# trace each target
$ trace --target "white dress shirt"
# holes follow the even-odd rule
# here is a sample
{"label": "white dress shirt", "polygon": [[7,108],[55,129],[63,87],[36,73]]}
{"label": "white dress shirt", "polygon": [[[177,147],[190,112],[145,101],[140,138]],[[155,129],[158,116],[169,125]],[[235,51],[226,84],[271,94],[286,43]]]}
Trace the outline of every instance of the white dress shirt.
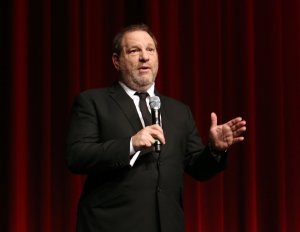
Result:
{"label": "white dress shirt", "polygon": [[[122,82],[118,82],[128,95],[130,97],[131,97],[134,103],[143,127],[145,127],[145,124],[143,119],[142,114],[139,107],[139,100],[140,100],[139,96],[135,95],[136,91],[129,88],[123,83]],[[133,166],[138,157],[140,153],[140,151],[135,151],[133,146],[132,143],[132,139],[131,137],[130,144],[130,154],[128,155],[132,156],[130,161],[130,165]],[[147,104],[149,112],[151,112],[149,104],[149,98],[155,96],[154,91],[154,82],[153,84],[147,91],[147,92],[149,95],[146,99]]]}

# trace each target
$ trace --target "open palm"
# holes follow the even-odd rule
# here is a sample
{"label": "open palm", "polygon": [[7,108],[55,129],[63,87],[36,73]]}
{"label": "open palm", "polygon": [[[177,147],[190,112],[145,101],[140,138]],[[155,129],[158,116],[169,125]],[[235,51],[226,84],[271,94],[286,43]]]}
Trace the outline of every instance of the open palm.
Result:
{"label": "open palm", "polygon": [[209,133],[209,136],[210,142],[214,149],[221,151],[223,151],[227,149],[233,144],[240,142],[244,140],[242,133],[246,131],[246,121],[241,118],[242,117],[237,117],[231,120],[224,124],[218,125],[217,124],[217,116],[215,113],[211,113],[211,125]]}

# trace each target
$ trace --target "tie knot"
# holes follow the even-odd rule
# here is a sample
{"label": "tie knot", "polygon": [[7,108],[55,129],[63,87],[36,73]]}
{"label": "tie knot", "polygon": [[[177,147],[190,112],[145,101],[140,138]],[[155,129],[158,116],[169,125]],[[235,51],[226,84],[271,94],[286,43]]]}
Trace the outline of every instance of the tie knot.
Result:
{"label": "tie knot", "polygon": [[139,98],[144,100],[150,95],[146,92],[136,92],[135,95],[139,95],[137,96],[141,97]]}

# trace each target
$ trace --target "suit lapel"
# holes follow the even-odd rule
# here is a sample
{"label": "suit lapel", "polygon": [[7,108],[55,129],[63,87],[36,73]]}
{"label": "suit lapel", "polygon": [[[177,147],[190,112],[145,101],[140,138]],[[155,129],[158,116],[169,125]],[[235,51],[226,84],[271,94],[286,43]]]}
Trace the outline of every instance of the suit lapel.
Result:
{"label": "suit lapel", "polygon": [[125,115],[127,119],[134,129],[136,131],[138,131],[142,129],[143,127],[137,112],[133,101],[126,93],[121,86],[117,83],[111,88],[111,90],[110,95],[116,103],[119,106],[121,110]]}
{"label": "suit lapel", "polygon": [[[142,129],[143,127],[139,117],[135,106],[133,101],[126,93],[121,86],[117,83],[111,88],[110,95],[115,102],[120,108],[121,110],[125,115],[128,121],[134,129],[136,132]],[[168,141],[170,129],[168,121],[167,114],[165,107],[165,104],[164,97],[161,95],[156,91],[155,90],[155,94],[160,97],[161,101],[161,110],[162,126],[166,140],[166,145],[162,146],[161,154],[165,152],[167,150],[168,146]]]}

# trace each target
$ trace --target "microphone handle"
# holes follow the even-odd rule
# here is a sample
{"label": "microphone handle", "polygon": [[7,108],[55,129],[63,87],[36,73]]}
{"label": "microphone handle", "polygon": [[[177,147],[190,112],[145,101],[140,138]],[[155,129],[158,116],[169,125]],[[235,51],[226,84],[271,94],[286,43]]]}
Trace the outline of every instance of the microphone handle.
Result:
{"label": "microphone handle", "polygon": [[[156,124],[161,125],[160,116],[160,110],[158,109],[151,109],[152,120],[152,124]],[[154,144],[155,152],[156,152],[160,153],[161,149],[161,142],[157,139]]]}

